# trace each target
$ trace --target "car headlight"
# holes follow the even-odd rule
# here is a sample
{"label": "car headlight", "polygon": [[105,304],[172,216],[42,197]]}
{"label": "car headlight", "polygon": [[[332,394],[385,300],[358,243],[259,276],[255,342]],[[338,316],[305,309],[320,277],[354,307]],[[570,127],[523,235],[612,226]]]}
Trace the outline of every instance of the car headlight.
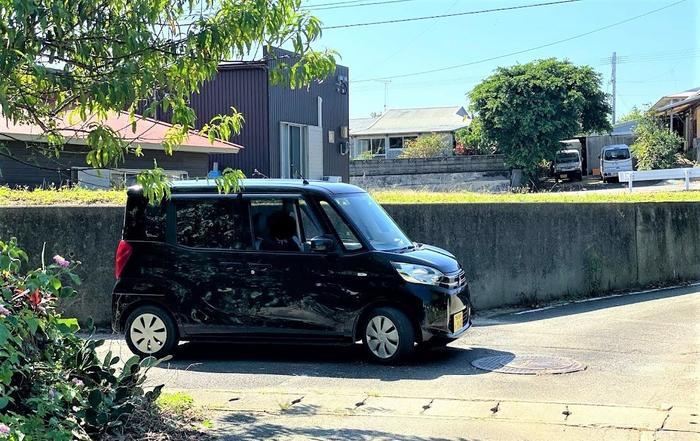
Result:
{"label": "car headlight", "polygon": [[433,285],[437,285],[444,274],[440,271],[431,267],[422,265],[398,262],[391,262],[393,266],[404,280],[411,283],[415,283]]}

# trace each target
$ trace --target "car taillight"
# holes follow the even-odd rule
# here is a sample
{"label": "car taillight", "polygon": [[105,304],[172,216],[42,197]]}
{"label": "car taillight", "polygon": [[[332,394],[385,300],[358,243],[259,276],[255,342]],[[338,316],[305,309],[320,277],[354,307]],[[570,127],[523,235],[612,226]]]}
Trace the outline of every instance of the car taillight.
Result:
{"label": "car taillight", "polygon": [[115,262],[115,276],[118,280],[120,278],[124,268],[126,265],[132,253],[133,249],[131,245],[125,240],[120,240],[116,253]]}

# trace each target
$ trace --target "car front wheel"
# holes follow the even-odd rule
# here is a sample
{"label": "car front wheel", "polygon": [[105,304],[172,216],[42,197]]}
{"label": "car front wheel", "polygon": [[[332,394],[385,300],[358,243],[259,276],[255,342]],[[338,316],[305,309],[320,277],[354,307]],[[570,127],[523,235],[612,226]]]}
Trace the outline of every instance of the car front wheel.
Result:
{"label": "car front wheel", "polygon": [[382,307],[374,310],[369,314],[365,322],[363,336],[363,343],[368,353],[373,360],[382,363],[395,363],[404,359],[414,351],[415,336],[412,324],[406,315],[397,309],[389,307]]}
{"label": "car front wheel", "polygon": [[130,350],[136,355],[143,358],[150,356],[160,358],[173,353],[178,343],[177,329],[170,315],[162,309],[154,306],[144,306],[136,309],[129,316],[126,323],[125,332],[125,336],[126,342]]}

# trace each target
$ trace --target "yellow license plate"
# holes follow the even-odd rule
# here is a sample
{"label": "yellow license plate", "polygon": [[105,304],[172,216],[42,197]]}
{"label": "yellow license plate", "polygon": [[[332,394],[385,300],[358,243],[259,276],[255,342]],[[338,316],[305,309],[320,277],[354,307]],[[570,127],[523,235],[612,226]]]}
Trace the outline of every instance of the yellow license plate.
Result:
{"label": "yellow license plate", "polygon": [[458,312],[460,313],[455,314],[453,318],[453,331],[455,332],[462,328],[463,326],[463,312]]}

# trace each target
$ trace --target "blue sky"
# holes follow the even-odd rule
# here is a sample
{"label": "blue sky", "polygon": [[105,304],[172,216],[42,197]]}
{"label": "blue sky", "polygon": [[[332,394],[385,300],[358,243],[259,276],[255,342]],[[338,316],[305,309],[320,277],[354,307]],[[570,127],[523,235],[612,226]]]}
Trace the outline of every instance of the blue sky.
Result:
{"label": "blue sky", "polygon": [[[382,110],[384,105],[384,83],[377,81],[358,81],[423,71],[476,61],[543,45],[597,29],[673,3],[679,0],[584,0],[574,3],[405,23],[326,30],[316,47],[336,49],[342,58],[339,63],[350,67],[350,117],[362,117]],[[700,0],[686,0],[661,11],[567,42],[505,58],[441,72],[391,79],[388,88],[388,108],[467,105],[465,94],[496,68],[548,57],[566,58],[575,63],[591,65],[603,75],[603,88],[610,93],[610,56],[614,50],[621,59],[617,67],[617,115],[623,115],[634,105],[652,103],[665,94],[700,86]],[[328,26],[516,6],[545,2],[549,0],[405,0],[381,5],[353,6],[364,3],[386,2],[391,0],[307,0],[302,3]],[[328,9],[328,6],[354,5],[350,7]]]}

